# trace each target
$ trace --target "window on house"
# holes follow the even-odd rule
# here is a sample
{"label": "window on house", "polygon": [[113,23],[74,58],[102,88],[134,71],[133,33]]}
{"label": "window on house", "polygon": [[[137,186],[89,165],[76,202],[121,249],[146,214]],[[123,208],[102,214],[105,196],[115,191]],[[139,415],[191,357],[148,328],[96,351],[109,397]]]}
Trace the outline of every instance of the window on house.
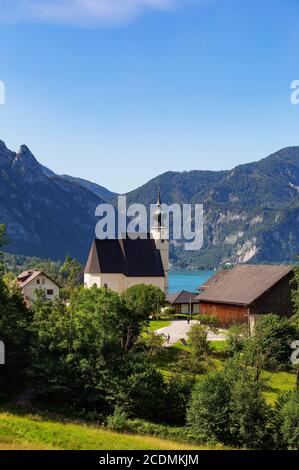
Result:
{"label": "window on house", "polygon": [[42,278],[42,283],[44,286],[45,282],[45,278]]}
{"label": "window on house", "polygon": [[50,296],[52,296],[54,293],[53,289],[48,289],[47,291],[47,295]]}
{"label": "window on house", "polygon": [[40,279],[37,279],[36,283],[39,285],[40,283]]}

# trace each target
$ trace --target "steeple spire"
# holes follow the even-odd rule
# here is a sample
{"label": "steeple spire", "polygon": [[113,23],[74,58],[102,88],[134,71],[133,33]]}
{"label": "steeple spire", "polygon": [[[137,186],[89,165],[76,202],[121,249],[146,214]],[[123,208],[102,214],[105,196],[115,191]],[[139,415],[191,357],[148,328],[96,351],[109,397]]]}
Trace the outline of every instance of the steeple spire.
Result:
{"label": "steeple spire", "polygon": [[157,204],[156,204],[159,208],[161,205],[161,198],[160,187],[158,187],[158,197]]}

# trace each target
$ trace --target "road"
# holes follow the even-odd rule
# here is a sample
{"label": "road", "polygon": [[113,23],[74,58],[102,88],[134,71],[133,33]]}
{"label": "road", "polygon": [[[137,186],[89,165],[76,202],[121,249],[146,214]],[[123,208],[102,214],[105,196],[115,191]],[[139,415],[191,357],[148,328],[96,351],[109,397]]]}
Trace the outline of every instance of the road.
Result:
{"label": "road", "polygon": [[[182,339],[187,339],[187,334],[192,325],[199,323],[195,320],[191,320],[189,324],[186,320],[176,320],[171,322],[171,325],[157,330],[156,331],[157,334],[163,334],[167,337],[169,335],[171,340],[165,345],[170,345],[174,344]],[[218,334],[216,334],[210,331],[208,334],[208,340],[211,341],[225,340],[226,338],[225,334],[223,329]]]}

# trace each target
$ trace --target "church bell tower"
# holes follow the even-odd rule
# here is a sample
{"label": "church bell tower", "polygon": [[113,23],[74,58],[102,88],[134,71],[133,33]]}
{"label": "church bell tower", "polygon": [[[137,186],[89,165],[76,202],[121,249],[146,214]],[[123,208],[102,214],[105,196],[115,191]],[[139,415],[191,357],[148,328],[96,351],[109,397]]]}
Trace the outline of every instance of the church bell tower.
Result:
{"label": "church bell tower", "polygon": [[151,228],[151,236],[155,241],[157,249],[160,251],[163,266],[165,275],[165,294],[169,293],[168,292],[168,286],[169,264],[169,230],[165,223],[166,215],[163,211],[161,200],[160,187],[158,190],[158,199],[156,204],[156,208],[153,213],[152,217],[153,221],[153,225]]}

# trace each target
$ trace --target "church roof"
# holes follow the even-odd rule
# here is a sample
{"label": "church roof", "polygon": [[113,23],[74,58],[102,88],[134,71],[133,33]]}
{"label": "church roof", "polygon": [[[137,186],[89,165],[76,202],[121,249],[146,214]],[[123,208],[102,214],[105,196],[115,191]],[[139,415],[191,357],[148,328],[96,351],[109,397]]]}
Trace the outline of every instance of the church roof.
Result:
{"label": "church roof", "polygon": [[112,240],[108,239],[103,240],[97,239],[93,242],[89,255],[85,269],[85,274],[115,273],[122,274],[128,277],[165,277],[160,251],[156,247],[155,241],[149,237],[145,239],[140,238],[134,239],[129,238]]}

